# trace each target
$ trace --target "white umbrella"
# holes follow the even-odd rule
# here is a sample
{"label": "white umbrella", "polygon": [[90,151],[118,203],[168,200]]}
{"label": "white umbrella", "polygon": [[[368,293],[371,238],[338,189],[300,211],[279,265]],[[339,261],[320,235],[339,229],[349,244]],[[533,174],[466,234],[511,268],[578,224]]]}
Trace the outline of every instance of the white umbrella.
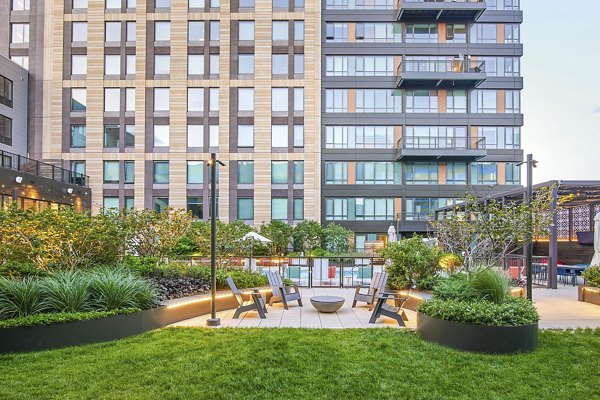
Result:
{"label": "white umbrella", "polygon": [[391,224],[387,232],[388,236],[388,243],[395,243],[397,240],[397,233],[395,227]]}
{"label": "white umbrella", "polygon": [[252,231],[248,233],[243,237],[244,240],[249,239],[255,240],[260,242],[261,243],[271,243],[273,242],[269,239],[253,231]]}
{"label": "white umbrella", "polygon": [[595,252],[593,258],[591,262],[591,265],[600,265],[600,213],[597,213],[594,219],[594,248]]}

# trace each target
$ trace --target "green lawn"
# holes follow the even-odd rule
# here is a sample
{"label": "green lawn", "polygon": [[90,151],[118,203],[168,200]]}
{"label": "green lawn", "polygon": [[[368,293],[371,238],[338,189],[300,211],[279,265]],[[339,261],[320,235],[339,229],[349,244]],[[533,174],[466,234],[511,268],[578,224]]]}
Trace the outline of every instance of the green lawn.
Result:
{"label": "green lawn", "polygon": [[115,342],[37,353],[0,356],[0,399],[299,399],[550,399],[600,399],[600,331],[541,332],[541,347],[533,353],[510,356],[491,356],[463,353],[423,342],[412,332],[386,329],[342,330],[256,329],[216,329],[175,328],[162,330]]}

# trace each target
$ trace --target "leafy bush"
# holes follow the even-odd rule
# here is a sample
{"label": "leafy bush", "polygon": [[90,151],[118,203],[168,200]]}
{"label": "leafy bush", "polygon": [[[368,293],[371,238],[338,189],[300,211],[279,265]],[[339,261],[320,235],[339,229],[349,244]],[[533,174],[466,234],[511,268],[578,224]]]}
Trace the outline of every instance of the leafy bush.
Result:
{"label": "leafy bush", "polygon": [[587,285],[600,288],[600,266],[591,266],[587,268],[586,268],[582,275],[585,281],[586,285]]}
{"label": "leafy bush", "polygon": [[149,278],[158,291],[161,300],[167,300],[202,294],[208,293],[210,290],[209,280],[187,277],[157,277],[153,278]]}
{"label": "leafy bush", "polygon": [[323,228],[318,222],[310,220],[304,220],[296,225],[293,230],[292,236],[293,240],[293,249],[297,252],[303,252],[306,254],[310,253],[314,250],[322,246],[323,240]]}
{"label": "leafy bush", "polygon": [[501,272],[488,268],[477,271],[477,272],[471,275],[470,284],[477,294],[479,299],[493,302],[499,304],[503,302],[509,295],[510,286],[507,275]]}
{"label": "leafy bush", "polygon": [[469,275],[464,273],[455,273],[446,278],[439,281],[433,288],[433,297],[442,300],[460,300],[464,301],[473,300],[479,298],[477,293],[471,284],[469,279]]}
{"label": "leafy bush", "polygon": [[403,239],[395,243],[390,244],[379,252],[380,256],[389,260],[391,263],[387,268],[389,275],[388,286],[392,289],[404,289],[410,287],[414,284],[419,285],[421,280],[430,278],[436,274],[439,269],[439,261],[441,257],[441,252],[437,248],[427,246],[419,236],[416,235],[408,239]]}
{"label": "leafy bush", "polygon": [[0,276],[4,277],[21,279],[27,277],[42,277],[47,275],[46,271],[40,268],[38,268],[36,264],[31,262],[13,261],[8,261],[0,266]]}
{"label": "leafy bush", "polygon": [[443,281],[444,278],[441,277],[437,275],[432,275],[434,276],[430,276],[420,279],[416,284],[416,290],[430,291],[432,290]]}
{"label": "leafy bush", "polygon": [[0,319],[21,317],[44,312],[47,307],[47,303],[44,299],[44,293],[41,281],[31,278],[27,278],[19,280],[0,278]]}
{"label": "leafy bush", "polygon": [[418,307],[418,311],[424,314],[434,318],[475,325],[496,326],[520,326],[534,324],[539,320],[539,316],[533,304],[529,301],[525,299],[513,297],[509,297],[500,304],[483,300],[479,301],[473,301],[432,299],[423,303]]}
{"label": "leafy bush", "polygon": [[336,254],[341,254],[349,252],[351,247],[351,239],[353,236],[353,232],[338,224],[331,222],[323,230],[323,246],[326,250]]}
{"label": "leafy bush", "polygon": [[62,313],[47,313],[37,314],[4,320],[0,320],[0,328],[10,328],[48,325],[56,323],[62,323],[98,319],[118,315],[130,314],[141,310],[137,308],[127,308],[109,311],[92,311],[88,312]]}

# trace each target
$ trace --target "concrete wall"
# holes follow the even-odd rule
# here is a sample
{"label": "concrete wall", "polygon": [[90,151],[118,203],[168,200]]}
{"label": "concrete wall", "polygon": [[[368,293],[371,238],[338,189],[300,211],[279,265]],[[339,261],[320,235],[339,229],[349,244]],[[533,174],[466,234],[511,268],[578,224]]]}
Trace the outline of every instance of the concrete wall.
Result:
{"label": "concrete wall", "polygon": [[16,64],[4,57],[0,56],[0,74],[13,82],[13,103],[12,108],[0,103],[0,115],[10,118],[12,121],[12,145],[7,145],[0,142],[0,150],[6,151],[26,156],[27,154],[27,129],[28,107],[28,72]]}

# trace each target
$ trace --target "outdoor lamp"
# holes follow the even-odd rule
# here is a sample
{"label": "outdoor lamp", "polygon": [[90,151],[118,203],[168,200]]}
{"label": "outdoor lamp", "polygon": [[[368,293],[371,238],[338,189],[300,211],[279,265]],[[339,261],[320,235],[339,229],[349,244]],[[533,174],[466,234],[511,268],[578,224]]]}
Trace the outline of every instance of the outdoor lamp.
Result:
{"label": "outdoor lamp", "polygon": [[19,184],[22,183],[23,179],[23,177],[22,176],[19,176],[15,177],[15,182]]}

